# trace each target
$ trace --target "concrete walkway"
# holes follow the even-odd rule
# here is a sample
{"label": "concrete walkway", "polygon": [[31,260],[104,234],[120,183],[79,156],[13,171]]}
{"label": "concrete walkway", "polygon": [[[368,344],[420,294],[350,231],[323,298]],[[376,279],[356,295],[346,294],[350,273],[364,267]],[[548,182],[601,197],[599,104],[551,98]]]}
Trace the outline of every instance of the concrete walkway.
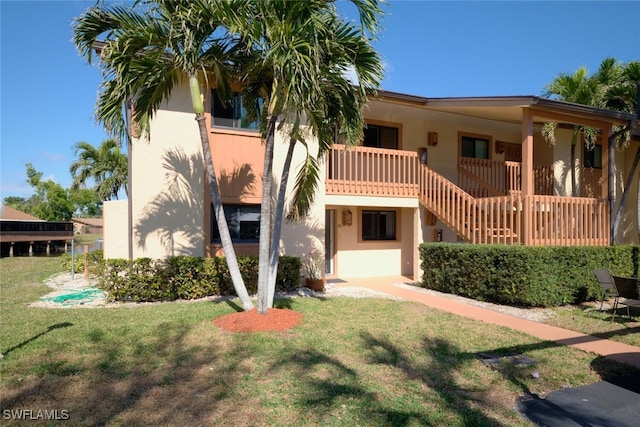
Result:
{"label": "concrete walkway", "polygon": [[330,280],[336,287],[353,286],[362,287],[381,292],[408,300],[418,302],[437,309],[491,324],[503,326],[529,334],[538,338],[570,346],[640,368],[640,347],[630,345],[593,336],[508,315],[450,299],[420,292],[420,288],[412,289],[396,286],[396,284],[412,284],[413,280],[402,276],[384,277]]}

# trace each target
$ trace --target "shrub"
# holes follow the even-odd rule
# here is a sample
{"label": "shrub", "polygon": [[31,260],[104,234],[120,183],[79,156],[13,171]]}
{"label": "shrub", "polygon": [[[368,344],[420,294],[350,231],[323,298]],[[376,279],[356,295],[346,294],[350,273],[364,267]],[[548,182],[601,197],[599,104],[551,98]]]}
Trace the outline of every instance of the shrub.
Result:
{"label": "shrub", "polygon": [[472,245],[437,243],[420,245],[420,252],[424,274],[421,284],[427,288],[490,302],[519,306],[552,306],[594,300],[602,294],[593,273],[596,268],[608,268],[614,275],[627,276],[638,275],[640,247],[630,245],[607,247],[537,247],[490,245]]}
{"label": "shrub", "polygon": [[[95,250],[87,254],[89,271],[92,274],[97,274],[100,264],[103,260],[103,250]],[[85,253],[77,253],[73,255],[74,273],[84,273],[85,259]],[[70,272],[72,271],[72,254],[65,253],[60,256],[61,265],[64,270]]]}
{"label": "shrub", "polygon": [[[135,260],[111,259],[104,260],[98,273],[98,287],[108,292],[111,298],[118,301],[164,301],[180,299],[193,299],[218,295],[235,295],[225,258],[208,258],[179,256],[168,258],[164,261],[141,258]],[[300,276],[300,259],[295,257],[281,256],[279,262],[276,289],[280,291],[291,291],[299,286]],[[254,256],[238,256],[238,264],[248,292],[253,295],[257,292],[258,258]]]}

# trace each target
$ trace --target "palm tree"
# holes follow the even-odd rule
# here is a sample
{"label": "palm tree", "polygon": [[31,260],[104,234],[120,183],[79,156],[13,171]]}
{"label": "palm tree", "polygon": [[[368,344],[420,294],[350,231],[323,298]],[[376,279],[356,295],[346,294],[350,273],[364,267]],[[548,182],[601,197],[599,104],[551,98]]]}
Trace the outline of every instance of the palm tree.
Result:
{"label": "palm tree", "polygon": [[[560,74],[547,88],[546,96],[557,96],[560,100],[601,108],[638,114],[638,94],[640,86],[640,61],[632,61],[626,64],[621,64],[614,58],[606,58],[601,63],[597,72],[589,77],[585,68],[581,67],[572,75]],[[625,184],[623,194],[618,209],[613,217],[611,228],[611,238],[612,242],[618,229],[630,187],[640,160],[640,149],[636,154],[632,168]],[[580,132],[584,132],[587,144],[593,144],[598,133],[594,128],[575,126],[572,139],[571,156],[572,193],[575,197],[575,146],[577,138]],[[621,127],[615,127],[608,143],[610,150],[614,150],[614,143],[625,147],[630,139],[633,124]],[[547,123],[543,128],[543,135],[549,142],[554,142],[553,134],[556,123]]]}
{"label": "palm tree", "polygon": [[[598,104],[602,90],[598,81],[589,77],[586,67],[581,67],[573,74],[561,74],[554,79],[546,88],[545,97],[550,97],[554,96],[562,101],[575,103],[584,105],[595,106]],[[573,197],[577,197],[576,174],[575,175],[576,163],[576,147],[579,135],[582,133],[588,146],[593,146],[597,137],[597,130],[588,126],[575,125],[572,132],[570,159],[571,193]],[[545,124],[542,131],[543,135],[548,142],[555,144],[555,138],[554,136],[557,123],[551,122]]]}
{"label": "palm tree", "polygon": [[188,81],[196,121],[199,129],[203,156],[214,210],[234,288],[245,310],[254,308],[240,273],[222,205],[205,123],[204,106],[200,83],[212,76],[221,92],[229,91],[229,65],[234,53],[232,39],[221,23],[225,13],[234,13],[242,2],[215,1],[179,2],[171,0],[137,2],[132,5],[98,5],[90,8],[74,21],[74,41],[81,55],[91,63],[93,50],[100,37],[105,37],[100,56],[103,80],[96,108],[97,119],[113,134],[124,136],[126,128],[123,106],[133,103],[132,122],[139,130],[148,136],[149,122],[163,102],[169,99],[174,88]]}
{"label": "palm tree", "polygon": [[[258,297],[258,312],[265,313],[273,304],[279,245],[284,207],[284,201],[294,147],[297,141],[307,146],[307,157],[298,177],[294,200],[294,210],[299,217],[306,214],[312,202],[319,171],[317,162],[332,144],[338,127],[350,129],[344,133],[353,137],[347,142],[356,143],[360,141],[363,127],[362,108],[366,102],[367,93],[378,86],[382,75],[381,61],[365,34],[365,30],[377,30],[379,10],[377,0],[366,2],[354,2],[359,9],[363,28],[339,18],[333,1],[294,2],[282,0],[250,4],[244,15],[257,17],[244,27],[245,23],[231,24],[232,30],[239,33],[251,52],[248,61],[239,64],[247,98],[254,99],[259,95],[263,100],[263,112],[253,111],[251,115],[261,114],[265,119],[262,128],[265,146],[260,233]],[[289,145],[277,199],[273,228],[271,198],[273,157],[276,123],[280,119],[279,128],[288,125]],[[319,150],[315,155],[309,152],[306,140],[301,131],[303,116],[319,142]],[[346,77],[347,69],[353,69],[360,78],[354,86]]]}
{"label": "palm tree", "polygon": [[[627,146],[629,142],[634,125],[637,126],[640,121],[640,113],[638,109],[638,97],[640,93],[640,61],[633,61],[623,65],[619,63],[613,58],[606,58],[598,73],[599,75],[604,68],[606,73],[604,77],[597,75],[595,77],[610,83],[606,87],[603,103],[604,108],[636,114],[636,122],[616,130],[609,142],[611,148],[617,139],[618,145]],[[621,199],[612,221],[612,238],[616,235],[621,222],[629,192],[640,161],[640,148],[637,149],[629,174],[625,182]],[[637,226],[640,230],[640,204],[637,215]]]}
{"label": "palm tree", "polygon": [[86,187],[87,182],[91,179],[95,182],[95,192],[101,201],[117,199],[119,191],[123,189],[127,195],[128,169],[126,155],[121,152],[118,144],[115,139],[107,139],[102,142],[98,148],[86,142],[79,142],[74,145],[76,160],[70,165],[70,171],[73,178],[72,189],[76,190],[82,187]]}

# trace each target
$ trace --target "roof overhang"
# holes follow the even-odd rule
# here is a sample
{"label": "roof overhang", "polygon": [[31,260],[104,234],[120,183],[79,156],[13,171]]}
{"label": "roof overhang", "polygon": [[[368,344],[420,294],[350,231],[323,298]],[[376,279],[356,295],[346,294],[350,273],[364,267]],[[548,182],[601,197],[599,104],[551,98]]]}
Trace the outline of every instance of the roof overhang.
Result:
{"label": "roof overhang", "polygon": [[609,128],[614,125],[627,125],[636,118],[630,113],[607,110],[533,96],[463,97],[439,98],[428,98],[381,90],[377,96],[379,100],[411,105],[429,110],[444,112],[465,116],[518,124],[522,123],[523,109],[527,108],[531,111],[536,122],[554,122],[590,126],[602,129]]}

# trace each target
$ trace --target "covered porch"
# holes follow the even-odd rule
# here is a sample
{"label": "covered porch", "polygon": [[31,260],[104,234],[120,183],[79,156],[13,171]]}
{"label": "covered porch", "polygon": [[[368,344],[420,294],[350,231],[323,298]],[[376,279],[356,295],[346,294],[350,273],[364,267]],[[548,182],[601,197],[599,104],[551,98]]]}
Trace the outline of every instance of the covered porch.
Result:
{"label": "covered porch", "polygon": [[[629,119],[627,114],[601,110],[534,97],[516,97],[512,98],[450,99],[424,100],[423,108],[519,124],[521,131],[521,162],[463,158],[450,158],[457,168],[457,183],[439,172],[441,165],[427,166],[420,150],[400,150],[363,147],[334,146],[328,155],[326,163],[326,194],[398,198],[416,198],[427,213],[426,217],[434,217],[456,233],[458,240],[474,243],[490,243],[569,246],[588,245],[604,246],[612,243],[610,227],[613,196],[614,147],[609,142],[614,125],[625,125]],[[568,125],[590,126],[599,129],[602,154],[602,168],[594,171],[600,176],[589,175],[591,182],[600,183],[590,187],[600,192],[589,197],[567,197],[554,190],[554,170],[551,164],[534,164],[533,152],[534,127],[545,122],[555,122]]]}

